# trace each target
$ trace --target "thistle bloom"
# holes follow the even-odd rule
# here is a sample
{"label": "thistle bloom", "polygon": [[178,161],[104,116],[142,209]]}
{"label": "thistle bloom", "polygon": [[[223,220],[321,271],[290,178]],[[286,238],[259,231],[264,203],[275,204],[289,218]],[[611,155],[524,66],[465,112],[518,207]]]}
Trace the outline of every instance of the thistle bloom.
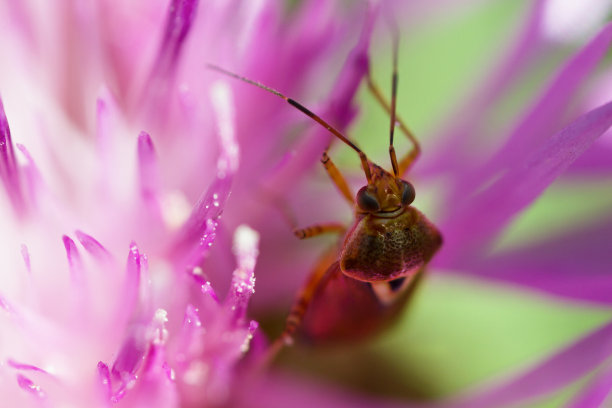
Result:
{"label": "thistle bloom", "polygon": [[[331,199],[320,203],[315,194],[332,194],[315,183],[304,182],[331,138],[323,128],[304,129],[305,119],[275,98],[205,70],[206,63],[214,63],[263,82],[304,101],[315,100],[313,110],[343,130],[357,117],[355,98],[366,71],[379,62],[370,46],[378,5],[345,8],[326,0],[305,1],[287,14],[276,3],[173,0],[167,5],[145,1],[82,3],[6,2],[0,6],[3,42],[0,72],[0,175],[5,194],[1,197],[2,231],[0,282],[0,393],[11,406],[286,406],[355,406],[382,403],[296,380],[274,372],[259,383],[257,362],[266,345],[257,323],[246,315],[253,290],[256,260],[258,294],[252,299],[261,316],[269,308],[285,309],[317,255],[315,248],[288,240],[289,231],[269,201],[281,193],[298,212],[300,222],[348,214]],[[442,279],[463,279],[476,285],[496,279],[564,298],[567,303],[578,300],[610,304],[609,219],[588,225],[581,231],[567,230],[521,247],[498,244],[508,226],[558,178],[599,177],[609,183],[611,108],[609,97],[610,77],[596,71],[612,40],[612,27],[561,38],[550,24],[555,2],[537,1],[527,17],[525,26],[492,74],[447,122],[449,128],[434,130],[413,176],[418,191],[435,198],[438,205],[423,205],[444,233],[445,245],[431,266],[431,274]],[[522,401],[557,389],[599,368],[598,375],[576,396],[575,405],[604,398],[609,388],[609,328],[608,324],[522,374],[450,400],[452,405],[489,406]],[[507,114],[501,105],[541,61],[561,48],[559,41],[578,41],[575,50],[518,114]],[[434,15],[427,6],[398,4],[398,19],[408,31],[419,15]],[[286,135],[305,132],[295,141]],[[423,185],[443,185],[429,191]],[[575,256],[562,257],[571,248]]]}

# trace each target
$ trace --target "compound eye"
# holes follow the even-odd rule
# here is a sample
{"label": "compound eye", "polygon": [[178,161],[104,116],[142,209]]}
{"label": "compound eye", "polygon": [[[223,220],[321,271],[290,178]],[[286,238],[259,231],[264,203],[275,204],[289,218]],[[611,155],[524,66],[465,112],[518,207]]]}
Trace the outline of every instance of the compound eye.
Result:
{"label": "compound eye", "polygon": [[380,206],[375,195],[368,191],[366,185],[358,191],[356,199],[358,205],[361,210],[369,212],[375,212],[380,210]]}
{"label": "compound eye", "polygon": [[405,181],[401,181],[403,187],[402,194],[402,203],[403,205],[407,205],[411,204],[414,200],[416,195],[414,187],[409,183]]}

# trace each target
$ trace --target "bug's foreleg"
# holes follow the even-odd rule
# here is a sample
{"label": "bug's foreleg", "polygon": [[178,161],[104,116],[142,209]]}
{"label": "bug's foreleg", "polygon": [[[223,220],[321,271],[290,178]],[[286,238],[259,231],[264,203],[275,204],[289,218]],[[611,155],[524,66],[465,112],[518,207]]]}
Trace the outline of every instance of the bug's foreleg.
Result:
{"label": "bug's foreleg", "polygon": [[337,168],[328,155],[326,150],[321,157],[321,161],[324,166],[326,171],[334,184],[352,208],[354,205],[354,195],[344,177]]}
{"label": "bug's foreleg", "polygon": [[[403,120],[398,116],[396,116],[395,120],[398,125],[400,130],[410,141],[412,143],[412,147],[406,155],[398,163],[399,175],[405,174],[416,160],[420,154],[420,146],[415,136],[414,135],[405,124]],[[375,98],[388,114],[391,114],[392,109],[389,103],[382,94],[379,87],[375,84],[370,72],[367,73],[367,82],[368,88]],[[392,145],[389,149],[393,149]]]}
{"label": "bug's foreleg", "polygon": [[312,225],[308,227],[304,228],[297,228],[293,230],[295,236],[301,239],[311,238],[325,233],[343,233],[347,228],[342,224],[329,222],[331,223],[318,224]]}

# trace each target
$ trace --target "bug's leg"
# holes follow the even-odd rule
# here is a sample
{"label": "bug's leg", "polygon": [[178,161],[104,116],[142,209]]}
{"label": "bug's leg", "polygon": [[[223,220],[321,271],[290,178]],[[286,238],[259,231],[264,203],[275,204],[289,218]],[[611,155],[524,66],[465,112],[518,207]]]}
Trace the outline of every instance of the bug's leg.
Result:
{"label": "bug's leg", "polygon": [[[409,139],[412,144],[411,150],[403,157],[401,159],[398,164],[398,174],[401,176],[407,172],[420,154],[420,146],[416,138],[400,117],[396,116],[395,121],[402,133]],[[367,73],[367,82],[368,88],[375,98],[388,114],[392,115],[392,108],[381,92],[379,87],[375,84],[370,72]],[[394,149],[391,145],[390,149]],[[393,151],[393,155],[396,153]]]}
{"label": "bug's leg", "polygon": [[337,168],[328,155],[327,150],[322,154],[321,161],[325,168],[329,176],[334,184],[338,189],[343,196],[347,201],[351,207],[354,205],[354,195],[344,177]]}
{"label": "bug's leg", "polygon": [[315,224],[305,228],[297,228],[293,229],[294,235],[301,239],[311,238],[325,233],[335,232],[336,233],[341,233],[345,231],[345,226],[339,223],[329,222],[331,223]]}
{"label": "bug's leg", "polygon": [[330,264],[335,260],[336,254],[335,248],[321,257],[313,271],[310,274],[296,298],[285,321],[285,328],[281,334],[272,344],[269,349],[266,358],[268,365],[283,347],[289,345],[293,344],[295,334],[297,333],[310,303],[314,297],[317,290],[328,274]]}
{"label": "bug's leg", "polygon": [[[352,207],[354,205],[353,194],[348,184],[343,176],[329,157],[326,150],[322,155],[321,161],[332,181],[346,200]],[[314,237],[326,233],[334,232],[339,233],[343,233],[346,229],[343,224],[333,222],[313,225],[305,228],[295,228],[295,217],[293,217],[290,222],[293,222],[293,232],[298,238],[303,239]]]}

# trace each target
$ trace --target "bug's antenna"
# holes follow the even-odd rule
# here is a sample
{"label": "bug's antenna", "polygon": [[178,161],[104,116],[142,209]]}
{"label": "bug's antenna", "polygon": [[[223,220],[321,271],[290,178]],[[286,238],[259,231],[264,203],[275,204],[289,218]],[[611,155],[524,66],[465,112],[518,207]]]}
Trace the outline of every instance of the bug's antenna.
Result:
{"label": "bug's antenna", "polygon": [[[362,164],[368,183],[371,184],[372,178],[367,157],[364,152],[348,139],[339,131],[326,122],[326,121],[316,114],[311,111],[300,103],[286,96],[274,89],[260,83],[238,75],[222,68],[211,64],[207,64],[208,68],[263,89],[283,99],[292,106],[300,111],[318,123],[358,153],[361,160]],[[393,158],[395,158],[395,153],[393,153]],[[397,171],[394,170],[397,176]]]}
{"label": "bug's antenna", "polygon": [[390,139],[389,152],[395,177],[399,177],[399,169],[395,149],[393,145],[394,137],[394,131],[396,123],[396,105],[398,81],[398,59],[399,37],[399,31],[394,21],[391,18],[389,23],[393,39],[393,66],[392,77],[391,110],[390,135]]}

